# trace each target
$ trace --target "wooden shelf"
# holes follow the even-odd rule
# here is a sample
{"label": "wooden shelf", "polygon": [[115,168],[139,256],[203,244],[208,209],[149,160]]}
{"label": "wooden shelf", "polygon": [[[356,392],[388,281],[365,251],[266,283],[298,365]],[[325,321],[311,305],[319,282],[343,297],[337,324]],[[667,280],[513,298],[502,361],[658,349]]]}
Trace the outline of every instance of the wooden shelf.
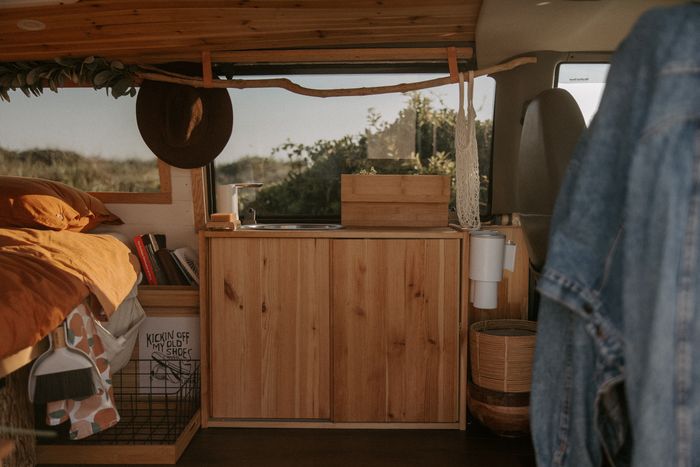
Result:
{"label": "wooden shelf", "polygon": [[197,287],[183,286],[139,286],[138,293],[138,298],[148,315],[161,315],[165,313],[172,314],[197,314],[199,309],[199,290]]}
{"label": "wooden shelf", "polygon": [[198,410],[178,437],[175,444],[133,445],[74,445],[70,444],[60,445],[36,445],[38,463],[43,464],[115,464],[125,465],[132,464],[176,464],[178,460],[192,439],[199,429],[201,416]]}

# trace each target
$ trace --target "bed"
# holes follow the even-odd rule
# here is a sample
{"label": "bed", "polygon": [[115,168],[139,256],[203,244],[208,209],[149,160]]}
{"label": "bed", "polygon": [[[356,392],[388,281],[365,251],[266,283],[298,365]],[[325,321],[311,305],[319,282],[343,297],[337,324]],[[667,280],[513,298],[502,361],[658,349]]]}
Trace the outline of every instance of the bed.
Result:
{"label": "bed", "polygon": [[122,242],[109,235],[94,235],[86,232],[102,224],[121,224],[122,220],[112,213],[97,199],[86,193],[58,182],[20,177],[0,176],[0,378],[31,361],[47,347],[43,339],[63,321],[70,312],[80,305],[86,305],[97,319],[106,321],[132,289],[140,271],[138,260]]}
{"label": "bed", "polygon": [[25,364],[46,348],[42,339],[61,323],[76,306],[87,304],[97,319],[107,320],[132,289],[139,273],[138,260],[122,242],[108,235],[96,235],[70,231],[0,228],[0,360],[0,377]]}

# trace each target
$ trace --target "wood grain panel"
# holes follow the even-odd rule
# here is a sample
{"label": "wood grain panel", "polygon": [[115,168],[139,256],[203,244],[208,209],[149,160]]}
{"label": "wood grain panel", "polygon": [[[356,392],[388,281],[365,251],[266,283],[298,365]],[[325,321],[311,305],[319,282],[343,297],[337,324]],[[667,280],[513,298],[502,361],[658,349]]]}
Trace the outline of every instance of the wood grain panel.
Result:
{"label": "wood grain panel", "polygon": [[211,324],[210,362],[211,370],[211,412],[214,417],[239,418],[328,419],[330,415],[329,270],[329,239],[212,239],[210,256]]}
{"label": "wood grain panel", "polygon": [[172,192],[171,169],[168,164],[158,159],[159,183],[160,185],[159,192],[89,192],[94,196],[99,199],[104,203],[144,204],[172,204]]}
{"label": "wood grain panel", "polygon": [[138,300],[144,308],[190,308],[194,314],[198,313],[199,303],[199,291],[197,287],[183,286],[159,286],[141,285],[138,289]]}
{"label": "wood grain panel", "polygon": [[389,203],[341,202],[341,222],[344,226],[353,227],[436,227],[448,225],[448,203],[441,204],[435,203]]}
{"label": "wood grain panel", "polygon": [[[170,60],[177,58],[198,59],[202,51],[212,51],[214,60],[216,51],[288,49],[316,47],[346,48],[371,45],[380,46],[466,46],[475,41],[475,27],[482,0],[439,0],[428,2],[409,0],[378,2],[371,0],[357,0],[342,2],[331,0],[227,1],[221,0],[183,1],[152,0],[148,2],[128,0],[82,0],[78,3],[25,8],[3,8],[0,18],[0,61],[51,59],[58,56],[76,56],[97,55],[118,58],[149,55],[156,64],[159,53]],[[27,17],[46,23],[46,30],[29,32],[17,29],[16,22]]]}
{"label": "wood grain panel", "polygon": [[211,367],[210,363],[212,334],[211,321],[211,296],[210,277],[211,273],[210,264],[210,246],[211,242],[204,236],[204,230],[200,230],[198,237],[199,249],[200,292],[199,296],[200,302],[200,360],[201,382],[201,427],[207,429],[211,413]]}
{"label": "wood grain panel", "polygon": [[271,428],[306,429],[365,430],[370,429],[377,430],[455,430],[459,428],[459,424],[455,423],[422,423],[398,422],[394,423],[380,422],[376,423],[370,422],[359,423],[355,422],[350,423],[348,422],[338,423],[327,421],[282,421],[276,420],[272,421],[258,420],[212,420],[208,423],[210,427],[230,428]]}
{"label": "wood grain panel", "polygon": [[[267,50],[222,51],[211,53],[213,63],[260,64],[297,64],[301,63],[314,64],[377,63],[423,62],[427,63],[444,62],[446,58],[446,47],[424,47],[412,48],[407,45],[405,47],[336,49],[307,48],[303,49]],[[151,53],[142,51],[136,55],[127,55],[123,53],[117,57],[126,63],[141,64],[155,64],[173,61],[198,61],[201,55],[201,51],[189,50],[170,52],[157,52]],[[473,47],[459,47],[458,52],[459,61],[463,62],[473,57]]]}
{"label": "wood grain panel", "polygon": [[204,168],[191,169],[191,188],[194,217],[194,227],[197,232],[205,227],[207,220],[207,213],[208,209],[207,204],[207,198],[205,188]]}
{"label": "wood grain panel", "polygon": [[356,228],[351,227],[342,229],[326,230],[253,230],[221,231],[201,231],[208,238],[374,238],[397,239],[428,239],[432,238],[439,239],[451,238],[460,239],[465,235],[460,231],[450,228],[393,228],[389,227],[379,228]]}
{"label": "wood grain panel", "polygon": [[461,265],[460,284],[461,295],[460,304],[460,317],[459,348],[460,356],[459,361],[460,373],[459,384],[460,388],[459,411],[459,422],[460,430],[465,431],[467,427],[467,397],[468,393],[467,378],[469,370],[468,362],[469,356],[468,342],[469,322],[469,310],[470,306],[469,299],[469,253],[470,239],[468,230],[459,227],[463,234],[463,240],[461,246]]}
{"label": "wood grain panel", "polygon": [[458,321],[460,240],[333,240],[332,247],[334,390],[334,421],[339,422],[456,422],[458,418]]}
{"label": "wood grain panel", "polygon": [[358,175],[342,174],[341,179],[341,201],[345,202],[408,203],[448,203],[451,195],[450,176],[436,175]]}

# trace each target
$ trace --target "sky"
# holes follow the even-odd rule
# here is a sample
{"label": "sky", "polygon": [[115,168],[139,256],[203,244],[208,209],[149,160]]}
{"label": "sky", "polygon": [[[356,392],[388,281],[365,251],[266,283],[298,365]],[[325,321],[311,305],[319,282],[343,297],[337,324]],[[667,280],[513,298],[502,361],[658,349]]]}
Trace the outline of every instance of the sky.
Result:
{"label": "sky", "polygon": [[[56,93],[46,90],[42,96],[27,98],[20,92],[13,93],[11,103],[0,102],[0,147],[12,150],[22,150],[47,147],[75,151],[83,155],[119,158],[152,158],[151,152],[140,137],[135,118],[135,98],[125,97],[114,99],[101,90],[67,88]],[[347,135],[360,133],[366,128],[369,108],[373,108],[386,121],[393,121],[408,100],[408,96],[398,93],[357,97],[318,98],[298,95],[281,89],[258,89],[229,90],[233,102],[234,119],[232,136],[216,163],[228,163],[246,155],[269,155],[272,149],[289,140],[294,143],[311,144],[320,139],[333,139]],[[559,71],[559,85],[570,91],[576,97],[588,124],[596,110],[607,72],[607,65],[592,65],[563,64]],[[292,80],[307,87],[332,88],[374,86],[419,81],[444,76],[428,74],[376,75],[298,75]],[[488,76],[475,79],[474,106],[479,120],[493,119],[495,81]],[[452,84],[420,91],[433,98],[436,107],[458,108],[458,85]]]}
{"label": "sky", "polygon": [[[150,151],[140,137],[135,118],[135,98],[125,97],[114,99],[101,91],[68,88],[55,93],[46,90],[42,96],[28,98],[19,92],[15,92],[10,103],[0,102],[0,147],[13,150],[21,150],[39,147],[50,147],[73,150],[81,154],[120,158],[151,158]],[[357,97],[318,98],[298,95],[281,89],[257,89],[230,90],[234,112],[233,132],[228,144],[216,162],[227,163],[245,155],[269,155],[272,149],[289,140],[295,143],[311,144],[319,139],[331,139],[362,132],[367,125],[368,110],[373,107],[385,120],[392,121],[406,104],[408,96],[399,93]],[[319,88],[334,88],[385,85],[426,80],[445,75],[414,74],[410,75],[300,75],[292,77],[293,81],[305,86]],[[493,114],[494,80],[484,77],[476,79],[474,105],[479,119],[491,119]],[[447,107],[458,108],[458,85],[448,85],[421,91]]]}
{"label": "sky", "polygon": [[609,68],[609,64],[584,64],[567,63],[559,65],[558,81],[557,83],[558,87],[565,89],[571,93],[577,102],[581,110],[587,125],[589,125],[591,120],[596,113],[604,88]]}

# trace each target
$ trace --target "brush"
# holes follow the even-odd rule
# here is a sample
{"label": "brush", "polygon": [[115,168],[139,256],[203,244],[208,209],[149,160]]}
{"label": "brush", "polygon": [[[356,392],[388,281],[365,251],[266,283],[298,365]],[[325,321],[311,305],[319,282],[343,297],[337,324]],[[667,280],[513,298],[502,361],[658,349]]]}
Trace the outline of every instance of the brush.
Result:
{"label": "brush", "polygon": [[97,389],[94,383],[93,375],[94,367],[92,362],[84,353],[66,346],[65,334],[65,323],[51,332],[51,352],[43,355],[35,362],[31,372],[35,380],[33,395],[33,403],[43,403],[68,399],[80,399],[96,394]]}

